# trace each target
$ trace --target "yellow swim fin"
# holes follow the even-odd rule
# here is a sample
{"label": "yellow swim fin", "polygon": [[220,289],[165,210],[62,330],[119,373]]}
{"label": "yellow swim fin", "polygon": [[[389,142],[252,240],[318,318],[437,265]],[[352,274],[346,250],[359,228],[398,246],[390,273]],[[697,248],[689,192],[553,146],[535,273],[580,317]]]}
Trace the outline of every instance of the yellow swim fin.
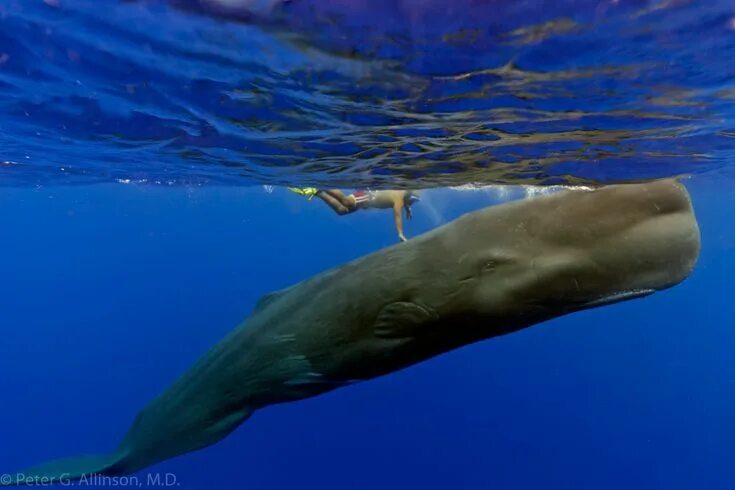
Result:
{"label": "yellow swim fin", "polygon": [[304,188],[288,187],[288,190],[295,193],[306,197],[310,200],[320,191],[316,188],[312,188],[310,187]]}

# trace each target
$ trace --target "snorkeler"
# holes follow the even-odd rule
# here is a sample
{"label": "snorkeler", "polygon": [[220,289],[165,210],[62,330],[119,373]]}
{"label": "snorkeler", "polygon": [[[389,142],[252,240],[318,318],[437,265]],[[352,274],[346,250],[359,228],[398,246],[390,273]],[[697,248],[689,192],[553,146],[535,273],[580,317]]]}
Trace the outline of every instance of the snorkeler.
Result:
{"label": "snorkeler", "polygon": [[402,211],[405,211],[408,221],[412,218],[411,204],[419,200],[418,196],[414,191],[396,190],[382,190],[378,191],[360,190],[348,195],[339,190],[334,189],[324,190],[313,188],[288,188],[293,192],[306,196],[310,199],[314,196],[318,197],[339,215],[349,214],[361,209],[393,209],[395,226],[400,241],[407,241],[403,229]]}

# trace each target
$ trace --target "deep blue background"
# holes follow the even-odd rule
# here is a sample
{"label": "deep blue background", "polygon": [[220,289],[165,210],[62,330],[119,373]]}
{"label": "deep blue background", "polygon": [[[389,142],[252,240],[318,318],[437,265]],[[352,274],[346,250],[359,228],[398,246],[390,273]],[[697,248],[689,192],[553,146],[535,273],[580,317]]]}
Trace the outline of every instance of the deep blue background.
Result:
{"label": "deep blue background", "polygon": [[[735,239],[731,213],[735,199],[733,182],[689,181],[702,227],[704,249],[695,274],[680,286],[645,299],[578,314],[456,351],[399,373],[299,402],[260,411],[232,436],[211,448],[161,464],[152,471],[175,472],[182,488],[261,489],[301,488],[342,489],[458,488],[537,489],[603,488],[726,489],[735,485],[735,377],[732,285]],[[278,188],[271,195],[258,188],[174,188],[103,185],[78,187],[0,190],[0,346],[0,471],[9,471],[51,458],[112,450],[138,410],[248,314],[259,296],[395,241],[389,213],[372,211],[339,218],[317,201],[309,202]],[[488,193],[426,192],[406,232],[412,236],[462,212],[495,201]]]}

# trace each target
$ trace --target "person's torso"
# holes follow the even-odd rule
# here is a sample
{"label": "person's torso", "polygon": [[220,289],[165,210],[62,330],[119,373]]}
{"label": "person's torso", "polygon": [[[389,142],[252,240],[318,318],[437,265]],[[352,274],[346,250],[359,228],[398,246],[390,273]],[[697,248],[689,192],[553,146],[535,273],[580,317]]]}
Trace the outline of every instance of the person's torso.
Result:
{"label": "person's torso", "polygon": [[395,203],[400,203],[404,197],[405,191],[385,190],[381,190],[379,191],[367,191],[370,197],[366,207],[379,208],[393,208]]}

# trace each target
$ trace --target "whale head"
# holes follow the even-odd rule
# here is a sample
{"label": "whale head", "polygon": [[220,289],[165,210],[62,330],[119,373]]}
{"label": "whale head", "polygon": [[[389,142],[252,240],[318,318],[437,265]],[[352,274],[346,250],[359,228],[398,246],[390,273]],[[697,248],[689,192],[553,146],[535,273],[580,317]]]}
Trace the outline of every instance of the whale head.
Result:
{"label": "whale head", "polygon": [[435,312],[441,326],[437,332],[444,343],[464,343],[501,334],[568,313],[644,296],[673,286],[685,279],[693,269],[700,250],[700,235],[688,193],[679,182],[668,180],[644,184],[617,185],[591,190],[568,190],[545,196],[492,207],[460,218],[442,230],[425,236],[420,246],[422,261],[428,256],[434,258],[421,266],[431,271],[432,282],[423,288],[415,288],[418,303]]}

